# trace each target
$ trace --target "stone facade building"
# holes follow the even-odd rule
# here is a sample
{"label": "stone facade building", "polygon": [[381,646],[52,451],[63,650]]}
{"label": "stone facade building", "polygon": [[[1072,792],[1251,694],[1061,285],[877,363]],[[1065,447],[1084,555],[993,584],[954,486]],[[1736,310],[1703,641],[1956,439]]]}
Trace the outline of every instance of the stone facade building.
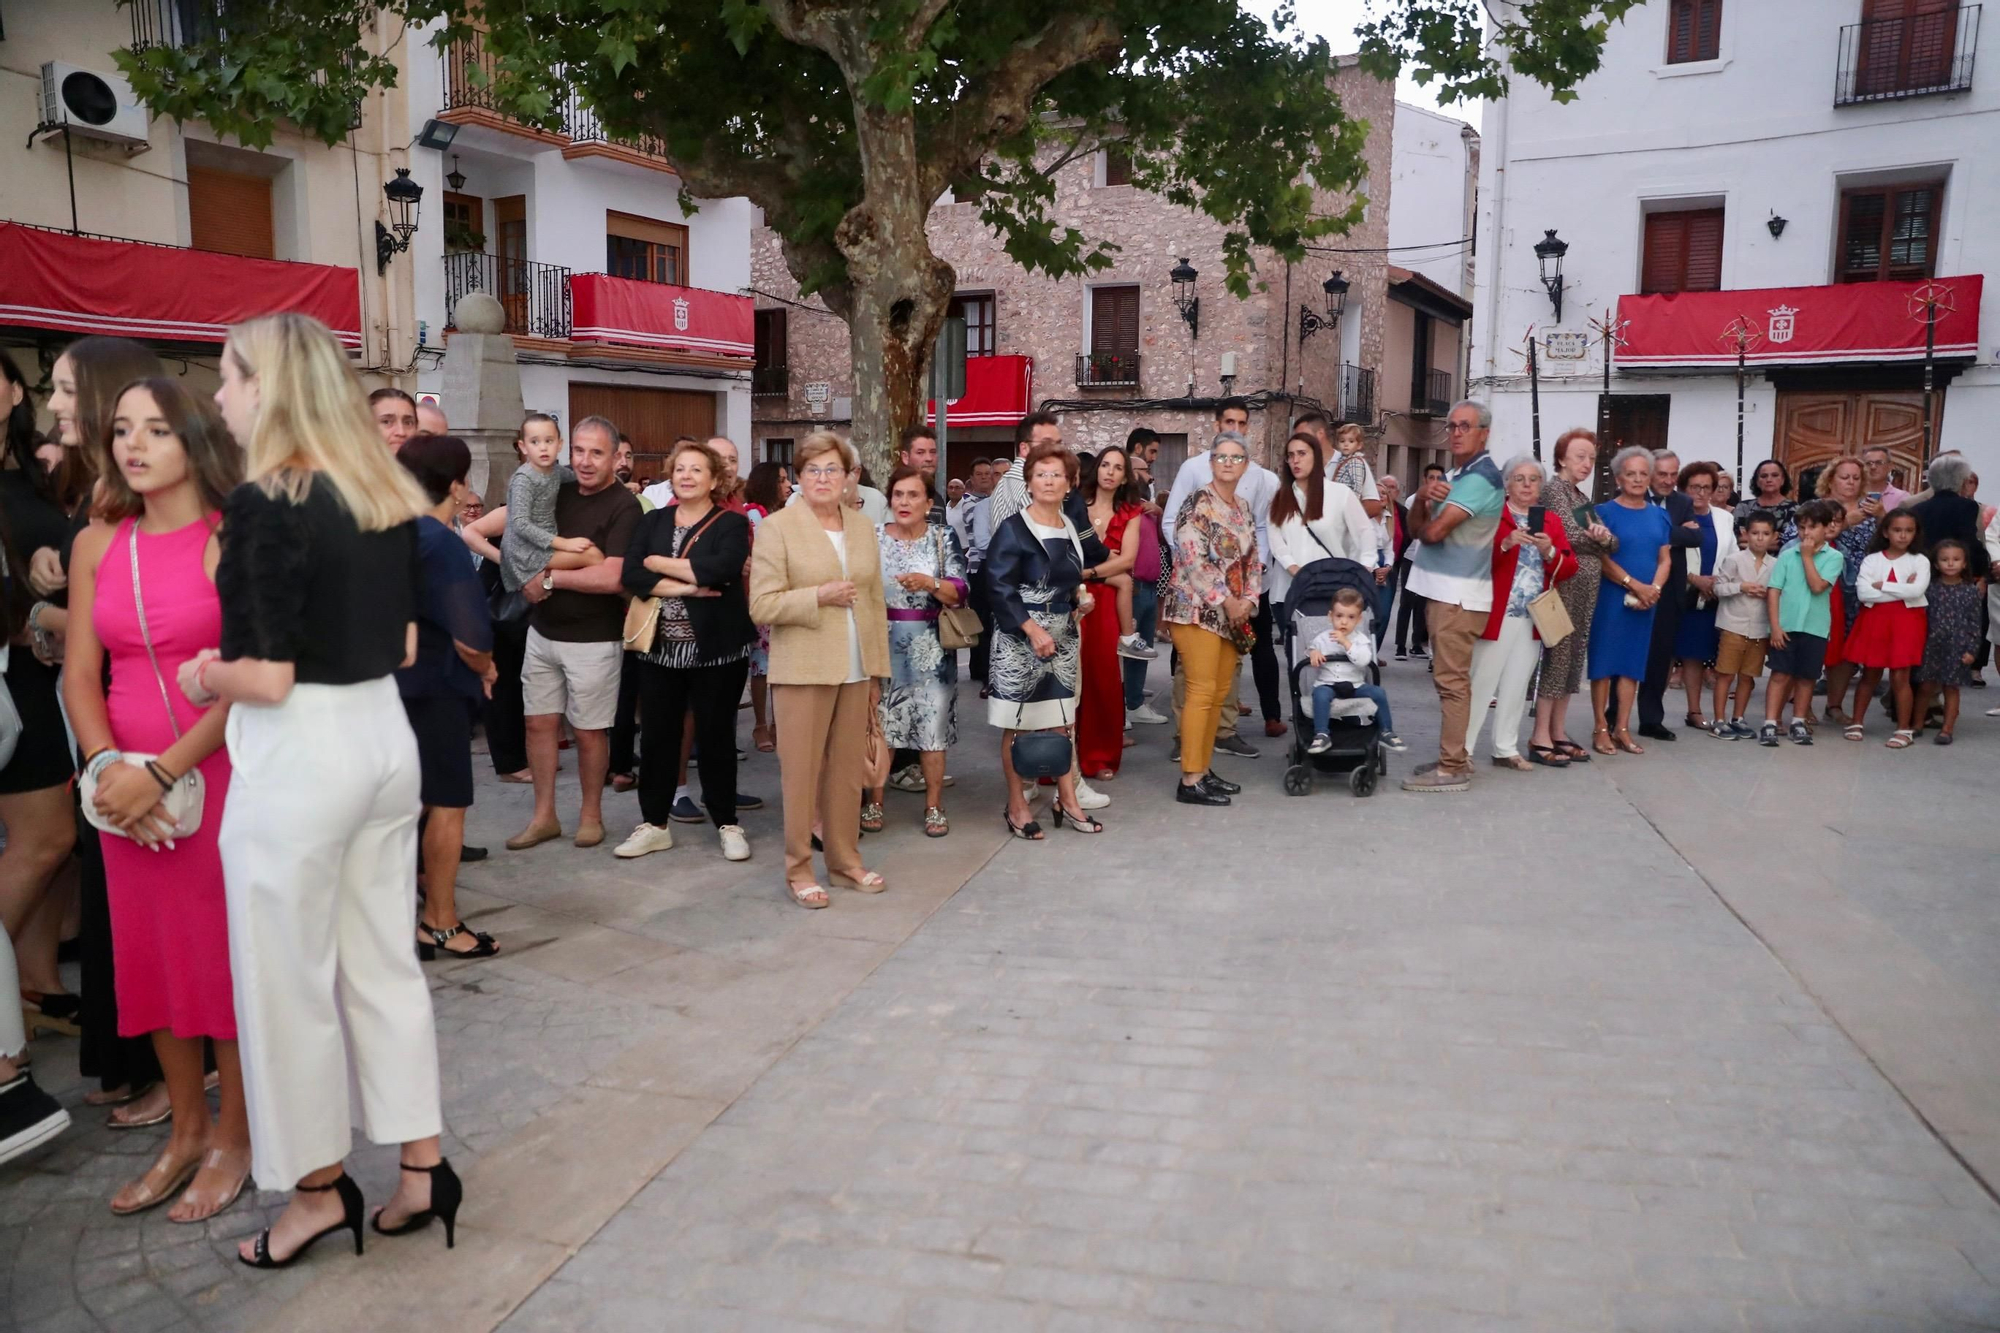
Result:
{"label": "stone facade building", "polygon": [[[954,313],[967,318],[969,352],[967,397],[948,411],[948,470],[954,476],[1011,439],[1011,421],[1034,406],[1061,411],[1066,440],[1085,451],[1123,441],[1134,426],[1146,425],[1164,436],[1161,476],[1207,444],[1215,399],[1226,391],[1252,398],[1252,447],[1268,462],[1281,456],[1290,418],[1309,404],[1362,424],[1379,440],[1384,429],[1376,379],[1384,357],[1390,304],[1389,227],[1394,90],[1345,59],[1332,83],[1349,115],[1368,121],[1364,217],[1352,232],[1314,247],[1299,265],[1260,250],[1252,293],[1239,301],[1222,286],[1222,224],[1127,184],[1117,154],[1101,150],[1059,171],[1052,221],[1119,246],[1111,267],[1088,276],[1053,279],[1016,266],[970,204],[943,199],[929,218],[932,244],[958,275]],[[752,291],[757,305],[758,369],[751,406],[756,458],[784,458],[792,442],[817,427],[847,428],[853,387],[846,324],[799,291],[785,268],[777,235],[759,225],[751,238]],[[1181,315],[1169,274],[1184,257],[1197,269],[1198,337]],[[1332,324],[1323,284],[1337,271],[1348,285],[1342,317]],[[1341,210],[1349,200],[1328,193],[1321,207]],[[1441,230],[1459,225],[1458,218],[1439,218]]]}

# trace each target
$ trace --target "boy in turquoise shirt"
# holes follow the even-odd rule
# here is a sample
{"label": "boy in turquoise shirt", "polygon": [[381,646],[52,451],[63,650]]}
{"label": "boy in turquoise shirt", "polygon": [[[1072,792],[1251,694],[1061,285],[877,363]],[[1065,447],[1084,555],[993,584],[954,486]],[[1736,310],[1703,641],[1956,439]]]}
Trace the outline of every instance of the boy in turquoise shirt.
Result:
{"label": "boy in turquoise shirt", "polygon": [[1779,745],[1779,726],[1788,698],[1794,707],[1789,737],[1797,745],[1813,744],[1804,719],[1810,710],[1813,689],[1823,667],[1831,625],[1830,589],[1843,571],[1844,558],[1829,545],[1829,534],[1837,512],[1829,502],[1815,499],[1796,510],[1799,544],[1779,555],[1766,584],[1772,630],[1769,661],[1772,674],[1766,691],[1766,719],[1759,731],[1760,744],[1773,747]]}

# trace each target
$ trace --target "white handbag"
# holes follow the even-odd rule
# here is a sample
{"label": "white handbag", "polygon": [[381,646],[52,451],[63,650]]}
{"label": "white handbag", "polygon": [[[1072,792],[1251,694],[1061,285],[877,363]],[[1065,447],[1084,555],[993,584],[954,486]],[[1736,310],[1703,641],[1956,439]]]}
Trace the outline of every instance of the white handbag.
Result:
{"label": "white handbag", "polygon": [[[193,766],[166,791],[161,800],[174,823],[168,839],[192,837],[201,827],[205,793],[201,772]],[[151,640],[142,599],[135,519],[131,527],[129,544],[135,612],[170,725],[178,741],[182,734]],[[130,834],[109,822],[98,810],[95,802],[97,779],[88,770],[79,777],[82,813],[87,821],[100,832],[127,838]],[[122,762],[142,768],[158,755],[123,751]]]}

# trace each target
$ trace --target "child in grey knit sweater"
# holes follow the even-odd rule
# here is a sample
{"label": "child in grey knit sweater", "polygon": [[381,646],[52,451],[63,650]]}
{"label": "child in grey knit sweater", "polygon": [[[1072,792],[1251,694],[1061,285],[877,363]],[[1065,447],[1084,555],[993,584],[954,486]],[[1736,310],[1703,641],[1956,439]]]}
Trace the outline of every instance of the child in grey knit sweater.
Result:
{"label": "child in grey knit sweater", "polygon": [[576,480],[572,470],[557,463],[562,447],[561,433],[552,416],[533,412],[525,418],[516,445],[524,461],[508,483],[505,539],[501,545],[503,586],[509,591],[517,591],[545,568],[576,569],[601,563],[604,556],[587,537],[563,538],[556,533],[556,499],[562,483]]}

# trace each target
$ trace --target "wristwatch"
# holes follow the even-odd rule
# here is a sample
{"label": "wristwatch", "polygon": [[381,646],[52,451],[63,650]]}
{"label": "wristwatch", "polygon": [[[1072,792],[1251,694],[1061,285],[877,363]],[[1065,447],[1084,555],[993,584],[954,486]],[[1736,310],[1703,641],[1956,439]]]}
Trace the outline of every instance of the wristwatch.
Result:
{"label": "wristwatch", "polygon": [[541,586],[544,592],[554,592],[553,574],[551,570],[543,574],[541,581]]}

